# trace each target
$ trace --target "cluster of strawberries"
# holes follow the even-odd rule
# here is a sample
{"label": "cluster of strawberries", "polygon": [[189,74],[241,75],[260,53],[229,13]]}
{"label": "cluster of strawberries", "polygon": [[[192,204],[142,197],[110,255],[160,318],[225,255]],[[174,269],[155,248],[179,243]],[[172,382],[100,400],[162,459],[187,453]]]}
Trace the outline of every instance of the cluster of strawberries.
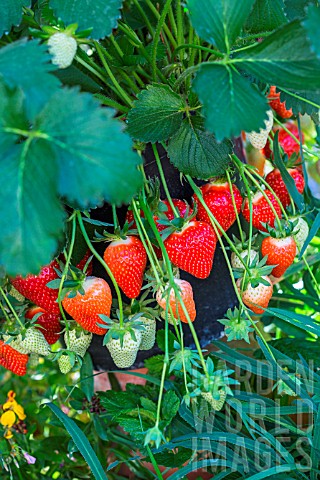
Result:
{"label": "cluster of strawberries", "polygon": [[[193,209],[185,201],[178,199],[156,201],[156,206],[150,212],[155,226],[162,238],[167,255],[174,266],[200,279],[206,279],[211,274],[217,241],[234,223],[240,214],[258,230],[265,235],[261,247],[262,259],[259,263],[259,252],[243,241],[237,253],[233,253],[231,261],[243,303],[256,314],[263,313],[268,304],[273,292],[272,280],[269,275],[280,278],[293,261],[297,251],[303,244],[308,233],[308,224],[299,216],[283,228],[281,224],[282,210],[290,205],[290,196],[279,171],[275,168],[266,176],[265,181],[270,187],[243,198],[237,186],[223,178],[213,180],[200,187],[202,198],[195,194],[193,198]],[[63,351],[57,356],[61,371],[65,373],[71,370],[73,363],[70,351],[76,356],[83,357],[91,342],[92,334],[105,335],[104,342],[117,366],[121,368],[128,368],[134,363],[138,350],[148,350],[155,344],[156,318],[147,307],[134,311],[129,308],[121,322],[110,319],[112,304],[112,293],[109,285],[104,279],[92,276],[92,266],[88,262],[90,255],[89,251],[73,272],[72,281],[63,286],[62,307],[76,323],[76,328],[67,329],[64,336],[68,351]],[[60,321],[60,308],[58,303],[59,263],[55,259],[37,275],[29,275],[25,278],[18,277],[12,280],[13,288],[37,306],[26,311],[25,317],[33,322],[23,335],[10,337],[10,332],[0,343],[0,364],[20,375],[25,374],[29,354],[49,355],[50,346],[59,339],[62,328]],[[103,259],[114,281],[129,299],[137,299],[143,287],[148,256],[142,241],[139,237],[133,211],[129,208],[126,219],[126,227],[105,249]],[[155,296],[160,313],[171,323],[194,321],[197,315],[191,283],[179,278],[178,273],[175,279],[176,289],[166,280],[156,283]],[[267,142],[273,112],[266,123],[267,137],[264,131],[249,133],[249,139],[264,149],[270,159],[272,154]],[[272,88],[270,100],[271,107],[287,119],[288,114],[276,91]],[[304,189],[304,179],[300,168],[294,167],[287,170],[301,194]],[[288,156],[297,151],[296,142],[293,149],[292,142],[280,130],[279,141]],[[140,210],[139,217],[146,230],[151,227]],[[159,259],[163,255],[155,239],[154,251]],[[290,124],[289,129],[296,134],[294,124]],[[257,135],[264,136],[264,140],[257,139]]]}

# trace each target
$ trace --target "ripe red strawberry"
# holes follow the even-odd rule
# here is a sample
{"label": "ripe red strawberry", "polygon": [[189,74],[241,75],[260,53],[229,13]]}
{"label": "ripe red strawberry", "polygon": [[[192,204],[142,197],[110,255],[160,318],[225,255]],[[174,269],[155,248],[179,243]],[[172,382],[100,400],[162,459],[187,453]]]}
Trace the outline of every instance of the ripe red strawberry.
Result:
{"label": "ripe red strawberry", "polygon": [[[249,283],[242,293],[242,299],[245,305],[249,307],[254,313],[259,314],[264,313],[264,308],[268,308],[267,307],[272,296],[273,290],[272,282],[268,276],[262,276],[262,279],[268,282],[268,286],[261,283],[254,287]],[[236,282],[239,292],[241,292],[241,286],[242,280],[240,277]],[[262,306],[263,308],[258,308]]]}
{"label": "ripe red strawberry", "polygon": [[[211,212],[224,230],[225,231],[229,229],[236,220],[236,215],[228,182],[212,182],[214,183],[209,183],[201,187],[202,194],[205,202]],[[197,219],[209,223],[211,226],[211,221],[205,209],[195,194],[193,197],[198,207],[197,214]],[[232,189],[236,208],[238,213],[240,212],[242,201],[242,197],[237,187],[233,184]]]}
{"label": "ripe red strawberry", "polygon": [[[267,182],[275,193],[279,198],[283,206],[286,207],[290,205],[290,196],[288,191],[283,180],[280,171],[277,169],[275,169],[269,173],[266,178]],[[288,172],[295,182],[298,191],[301,193],[303,192],[305,185],[304,177],[302,173],[299,169],[295,168],[289,168]]]}
{"label": "ripe red strawberry", "polygon": [[204,222],[192,220],[185,225],[181,231],[177,231],[171,234],[164,242],[169,257],[173,264],[198,278],[207,278],[211,272],[217,240],[217,236],[211,226]]}
{"label": "ripe red strawberry", "polygon": [[[280,127],[277,127],[273,129],[275,131],[279,130],[279,134],[278,138],[279,144],[283,149],[288,156],[290,158],[293,153],[299,154],[300,149],[299,145],[285,130]],[[299,131],[295,124],[289,122],[285,124],[286,128],[299,140]],[[268,141],[263,151],[264,155],[268,158],[271,158],[273,154],[272,154],[269,143]],[[303,137],[302,140],[303,142]]]}
{"label": "ripe red strawberry", "polygon": [[75,293],[72,291],[66,295],[62,302],[62,304],[68,314],[87,331],[100,335],[104,335],[106,333],[106,329],[98,326],[96,323],[103,324],[103,320],[99,316],[99,314],[110,316],[112,300],[112,296],[110,288],[107,282],[101,278],[91,276],[85,278],[82,283],[82,287],[84,291],[84,296],[78,291],[75,296],[71,296]]}
{"label": "ripe red strawberry", "polygon": [[58,289],[53,289],[46,287],[47,283],[58,278],[58,275],[55,270],[60,268],[57,261],[53,260],[49,265],[43,267],[38,275],[28,275],[24,278],[18,276],[11,281],[16,290],[29,300],[51,313],[59,314],[59,307],[57,301]]}
{"label": "ripe red strawberry", "polygon": [[0,365],[16,374],[17,375],[22,376],[26,374],[26,367],[29,358],[28,355],[20,353],[14,349],[9,345],[0,340]]}
{"label": "ripe red strawberry", "polygon": [[288,236],[284,238],[276,238],[269,236],[263,239],[261,247],[261,251],[263,256],[268,256],[266,265],[277,265],[272,271],[272,275],[278,278],[282,276],[290,265],[292,264],[296,255],[296,243],[293,236]]}
{"label": "ripe red strawberry", "polygon": [[137,297],[140,293],[143,281],[143,277],[147,261],[147,255],[144,247],[140,239],[135,236],[128,236],[125,240],[121,239],[111,242],[104,252],[104,259],[111,270],[119,286],[127,297],[132,299]]}
{"label": "ripe red strawberry", "polygon": [[[175,279],[175,283],[180,289],[180,294],[190,318],[193,323],[196,317],[196,310],[194,301],[193,296],[193,292],[192,287],[190,283],[184,280],[179,279]],[[171,288],[169,299],[169,304],[172,310],[173,315],[176,320],[180,319],[182,322],[187,323],[188,321],[181,304],[175,294],[174,290]],[[159,289],[156,295],[156,299],[161,308],[166,312],[167,298],[167,292],[169,285],[164,289]],[[169,309],[169,318],[171,313]]]}
{"label": "ripe red strawberry", "polygon": [[281,102],[280,99],[280,93],[276,93],[276,87],[271,85],[270,90],[268,97],[269,104],[274,111],[281,117],[284,118],[288,118],[292,117],[293,114],[292,109],[288,110],[286,108],[286,102]]}
{"label": "ripe red strawberry", "polygon": [[59,340],[62,328],[59,321],[60,315],[53,313],[48,312],[43,309],[36,306],[31,308],[26,311],[25,316],[27,319],[32,320],[35,315],[41,313],[41,317],[40,315],[35,322],[44,328],[38,328],[44,336],[48,343],[51,345],[55,343]]}
{"label": "ripe red strawberry", "polygon": [[[252,199],[252,222],[253,226],[261,231],[266,231],[266,230],[261,223],[266,223],[273,227],[275,222],[275,216],[269,204],[261,192],[257,192]],[[265,190],[265,194],[269,199],[273,206],[279,218],[282,216],[281,210],[279,204],[272,193],[268,190]],[[248,198],[245,201],[244,206],[242,212],[245,219],[249,222],[250,220],[250,212]]]}

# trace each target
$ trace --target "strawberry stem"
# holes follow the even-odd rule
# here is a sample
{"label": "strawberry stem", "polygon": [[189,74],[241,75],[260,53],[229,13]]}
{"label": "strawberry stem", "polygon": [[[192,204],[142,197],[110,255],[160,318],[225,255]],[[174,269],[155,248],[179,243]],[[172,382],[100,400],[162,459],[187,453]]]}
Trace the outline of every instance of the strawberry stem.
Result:
{"label": "strawberry stem", "polygon": [[[260,176],[258,172],[254,171],[253,170],[254,175],[256,175],[261,183],[266,186],[266,187],[274,196],[277,201],[285,219],[288,220],[288,216],[286,211],[284,208],[282,203],[277,195],[270,185],[266,182],[264,178]],[[246,172],[249,178],[256,184],[257,184],[255,179],[254,181],[252,174],[248,172]]]}
{"label": "strawberry stem", "polygon": [[320,296],[320,289],[317,281],[312,271],[304,254],[302,257],[303,260],[310,275],[315,285],[316,290],[319,296]]}
{"label": "strawberry stem", "polygon": [[144,212],[145,216],[151,227],[157,240],[163,255],[166,265],[169,276],[170,285],[173,289],[176,297],[180,303],[187,320],[188,324],[196,346],[204,372],[209,381],[210,378],[202,352],[202,351],[196,332],[192,323],[189,315],[174,279],[170,260],[162,239],[157,229],[155,222],[146,205],[145,198],[140,202],[141,207]]}
{"label": "strawberry stem", "polygon": [[247,266],[245,262],[231,240],[214,216],[206,204],[203,198],[200,188],[197,186],[189,175],[186,175],[187,180],[193,189],[200,202],[206,211],[211,221],[214,230],[219,240],[222,236],[219,234],[219,230],[224,238],[225,238],[230,248],[235,254],[239,259],[243,265],[245,269],[249,271]]}
{"label": "strawberry stem", "polygon": [[179,213],[176,208],[172,200],[167,184],[162,167],[159,155],[157,148],[155,144],[152,144],[152,146],[156,161],[160,176],[166,195],[171,208],[176,218],[180,217]]}
{"label": "strawberry stem", "polygon": [[[137,208],[135,200],[132,200],[132,204],[134,213],[134,217],[137,227],[138,232],[141,240],[146,251],[152,268],[158,285],[161,285],[161,281],[158,274],[158,271],[161,271],[161,268],[153,248],[142,221]],[[148,243],[147,246],[146,239]],[[155,262],[157,265],[156,267]]]}
{"label": "strawberry stem", "polygon": [[[268,197],[265,192],[261,187],[259,183],[251,174],[246,167],[242,163],[240,159],[234,154],[231,155],[243,179],[243,173],[245,173],[251,180],[265,199],[270,207],[274,215],[278,225],[280,231],[283,231],[279,216],[278,215],[271,201]],[[272,193],[270,187],[269,189],[269,185],[265,183],[263,184],[268,185],[268,189]],[[259,176],[259,180],[262,181],[262,177]],[[280,204],[280,201],[277,197],[276,199]]]}
{"label": "strawberry stem", "polygon": [[114,204],[112,204],[112,210],[114,226],[114,229],[115,233],[118,227],[118,220],[116,210],[116,208]]}
{"label": "strawberry stem", "polygon": [[95,47],[101,61],[107,73],[115,87],[119,95],[131,108],[133,104],[130,98],[120,85],[117,80],[113,74],[111,69],[108,64],[104,52],[99,43],[95,41],[94,44]]}
{"label": "strawberry stem", "polygon": [[[264,337],[255,323],[252,319],[249,313],[247,308],[243,302],[240,294],[237,287],[233,273],[232,267],[226,250],[222,240],[221,236],[217,236],[225,258],[230,275],[234,290],[238,299],[239,303],[241,307],[245,312],[253,327],[265,345],[269,352],[271,356],[275,359],[273,354],[269,346]],[[214,227],[215,219],[211,212],[205,203],[201,194],[200,190],[189,176],[186,176],[188,180],[199,200],[205,208],[210,219],[213,227]],[[250,239],[252,235],[252,231],[250,237]],[[246,268],[247,271],[247,265]]]}
{"label": "strawberry stem", "polygon": [[23,330],[25,330],[25,326],[24,325],[18,316],[14,308],[11,303],[7,297],[6,293],[4,291],[0,285],[0,292],[1,294],[8,306],[13,315]]}
{"label": "strawberry stem", "polygon": [[10,323],[11,321],[11,320],[9,316],[2,303],[1,301],[0,303],[0,307],[3,314],[6,320],[6,321]]}
{"label": "strawberry stem", "polygon": [[[316,156],[314,152],[308,149],[308,148],[301,144],[301,142],[284,124],[275,117],[274,116],[274,121],[279,125],[280,125],[283,130],[300,146],[300,150],[301,150],[309,154],[314,157]],[[298,121],[299,123],[299,119],[298,117]]]}
{"label": "strawberry stem", "polygon": [[[244,166],[241,162],[241,168],[239,168],[239,173],[244,183],[246,190],[248,198],[249,208],[249,232],[248,249],[247,266],[249,270],[250,258],[251,250],[252,246],[253,226],[253,221],[252,223],[253,215],[253,209],[251,192],[249,184],[243,172]],[[243,279],[241,283],[241,294],[242,294],[246,280],[246,277],[247,271],[245,271],[243,277]]]}
{"label": "strawberry stem", "polygon": [[232,189],[232,184],[229,171],[227,170],[226,169],[226,174],[232,199],[232,202],[237,221],[240,238],[243,244],[244,240],[243,233],[241,224],[234,196],[233,187]]}
{"label": "strawberry stem", "polygon": [[85,229],[80,211],[77,211],[76,213],[81,231],[84,238],[90,250],[97,259],[106,270],[112,282],[116,292],[118,300],[119,312],[119,321],[120,329],[122,329],[124,321],[123,316],[123,304],[120,290],[116,281],[109,267],[93,246]]}
{"label": "strawberry stem", "polygon": [[65,267],[64,268],[59,286],[58,292],[58,296],[57,298],[60,312],[65,324],[67,336],[67,348],[70,349],[69,327],[69,323],[66,317],[62,304],[61,294],[63,287],[64,282],[67,276],[68,271],[73,251],[75,242],[76,232],[76,215],[74,211],[69,220],[73,219],[72,220],[72,230],[69,250],[66,259]]}

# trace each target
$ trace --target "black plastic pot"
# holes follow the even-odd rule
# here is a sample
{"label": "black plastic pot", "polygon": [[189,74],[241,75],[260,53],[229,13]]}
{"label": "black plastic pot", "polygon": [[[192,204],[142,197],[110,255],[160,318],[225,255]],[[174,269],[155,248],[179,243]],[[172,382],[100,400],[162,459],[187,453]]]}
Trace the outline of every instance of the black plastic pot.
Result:
{"label": "black plastic pot", "polygon": [[[236,305],[237,301],[225,260],[221,248],[218,243],[212,271],[208,279],[202,280],[198,279],[180,270],[180,277],[190,282],[193,288],[197,314],[194,324],[201,346],[204,347],[214,340],[220,338],[223,334],[223,325],[216,320],[223,317],[227,309]],[[173,198],[191,200],[193,192],[189,184],[181,184],[179,171],[173,167],[166,155],[165,151],[160,147],[159,152],[168,187]],[[102,346],[102,337],[94,335],[90,350],[96,370],[113,370],[117,369],[110,356],[107,348]],[[145,159],[145,170],[147,177],[158,176],[158,171],[151,148],[147,148]],[[112,223],[112,214],[109,205],[92,211],[92,218]],[[160,350],[156,346],[148,351],[139,352],[135,363],[131,368],[140,368],[146,358],[159,354]],[[194,347],[193,339],[187,324],[183,324],[185,345]],[[94,261],[94,275],[108,279],[103,267],[98,262]],[[119,221],[124,222],[127,206],[118,210]],[[95,246],[102,255],[106,244],[99,243]],[[164,328],[164,322],[158,322],[157,328]],[[237,229],[233,226],[233,233],[237,234]],[[163,189],[160,197],[165,198]],[[238,155],[242,153],[238,147]],[[205,182],[196,182],[200,185]]]}

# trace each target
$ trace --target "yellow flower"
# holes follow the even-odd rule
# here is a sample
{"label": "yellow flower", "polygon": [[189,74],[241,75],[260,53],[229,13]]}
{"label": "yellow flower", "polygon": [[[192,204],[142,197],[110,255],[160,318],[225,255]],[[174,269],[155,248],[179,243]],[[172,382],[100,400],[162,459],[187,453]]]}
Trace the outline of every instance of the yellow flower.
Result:
{"label": "yellow flower", "polygon": [[24,412],[24,408],[20,405],[19,405],[15,399],[16,394],[11,390],[8,393],[8,397],[7,402],[3,404],[3,407],[2,407],[5,412],[9,410],[14,412],[20,420],[25,420],[26,416]]}
{"label": "yellow flower", "polygon": [[21,405],[17,404],[13,407],[13,410],[17,416],[18,416],[19,420],[23,420],[27,417],[26,416],[24,412],[24,408]]}
{"label": "yellow flower", "polygon": [[16,421],[16,417],[15,413],[11,410],[8,410],[1,415],[0,419],[0,423],[4,426],[8,427],[12,427],[15,423]]}
{"label": "yellow flower", "polygon": [[11,430],[9,429],[8,428],[4,436],[4,438],[6,438],[8,440],[12,438],[13,436],[13,434]]}

